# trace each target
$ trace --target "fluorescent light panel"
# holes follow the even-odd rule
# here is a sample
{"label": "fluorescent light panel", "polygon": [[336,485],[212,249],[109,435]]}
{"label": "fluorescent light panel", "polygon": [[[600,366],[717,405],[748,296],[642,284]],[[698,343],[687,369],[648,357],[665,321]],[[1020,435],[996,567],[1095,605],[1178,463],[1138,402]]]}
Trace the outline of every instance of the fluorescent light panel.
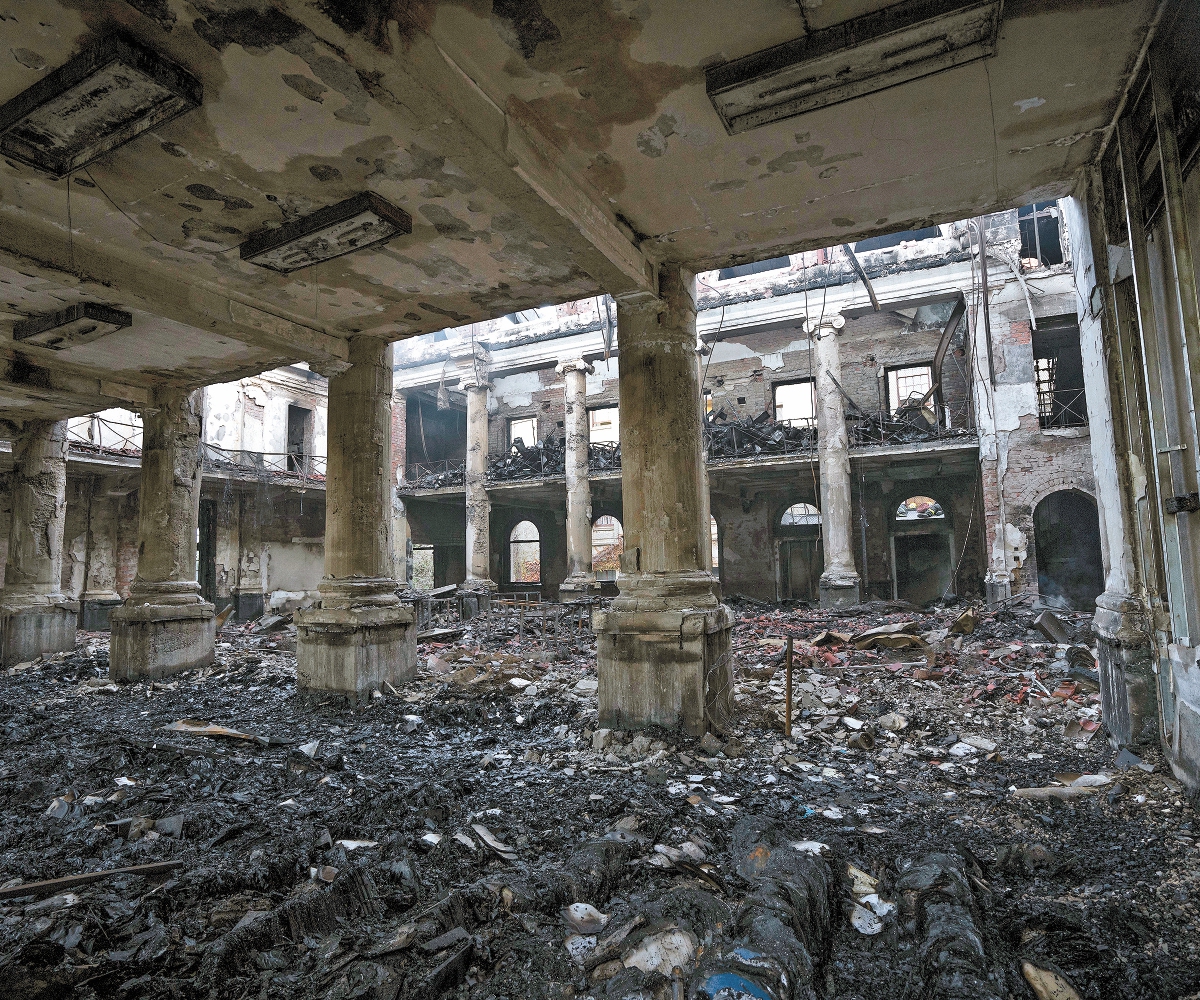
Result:
{"label": "fluorescent light panel", "polygon": [[111,37],[92,46],[0,107],[0,152],[61,177],[156,126],[202,104],[203,92],[200,82],[176,64],[124,37]]}
{"label": "fluorescent light panel", "polygon": [[13,340],[20,344],[30,344],[54,350],[63,350],[73,346],[92,342],[132,324],[132,314],[100,303],[77,303],[57,312],[30,317],[15,324],[13,328]]}
{"label": "fluorescent light panel", "polygon": [[968,3],[951,0],[907,0],[815,32],[804,37],[707,69],[706,90],[728,133],[735,134],[879,91],[993,55],[1001,18],[1002,0]]}
{"label": "fluorescent light panel", "polygon": [[286,273],[337,257],[412,231],[411,217],[403,210],[391,204],[373,192],[367,191],[279,227],[252,235],[239,247],[242,260]]}

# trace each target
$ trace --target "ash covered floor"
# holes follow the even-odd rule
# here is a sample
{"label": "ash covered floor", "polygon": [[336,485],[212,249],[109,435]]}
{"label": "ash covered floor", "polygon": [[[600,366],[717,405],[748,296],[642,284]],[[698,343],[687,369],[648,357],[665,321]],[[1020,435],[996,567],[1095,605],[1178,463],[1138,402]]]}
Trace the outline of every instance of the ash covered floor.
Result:
{"label": "ash covered floor", "polygon": [[[596,730],[595,647],[588,636],[544,643],[517,635],[513,622],[479,620],[420,647],[419,679],[358,709],[299,700],[289,634],[223,629],[215,668],[122,687],[107,680],[107,635],[80,632],[77,652],[15,667],[0,679],[0,969],[8,997],[647,998],[1179,998],[1200,996],[1200,870],[1195,813],[1153,749],[1122,757],[1105,740],[1091,657],[1027,628],[1031,614],[980,612],[972,635],[951,632],[961,608],[925,614],[888,604],[836,613],[743,605],[735,633],[736,715],[730,732],[698,741],[663,730],[638,734]],[[796,639],[794,735],[783,736],[784,637]],[[159,869],[23,891],[25,883],[154,863]],[[196,732],[206,723],[252,738]]]}

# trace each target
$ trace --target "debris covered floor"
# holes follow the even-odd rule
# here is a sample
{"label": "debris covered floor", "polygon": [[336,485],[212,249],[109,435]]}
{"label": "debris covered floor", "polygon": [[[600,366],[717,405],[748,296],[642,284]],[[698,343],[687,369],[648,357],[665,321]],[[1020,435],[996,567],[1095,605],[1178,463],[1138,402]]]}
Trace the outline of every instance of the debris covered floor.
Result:
{"label": "debris covered floor", "polygon": [[[118,685],[107,680],[107,635],[81,632],[77,651],[9,669],[0,698],[4,753],[0,801],[0,963],[8,997],[468,997],[1069,998],[1170,998],[1200,996],[1200,871],[1195,814],[1153,747],[1120,760],[1105,738],[1090,658],[1027,627],[1032,614],[982,612],[972,635],[949,632],[961,608],[926,614],[878,603],[835,613],[743,605],[735,633],[736,718],[721,739],[597,731],[595,655],[591,634],[542,643],[504,621],[480,619],[421,647],[419,680],[357,709],[298,700],[289,632],[254,633],[230,624],[218,636],[218,665],[161,682]],[[20,893],[21,884],[161,861],[178,867]],[[796,639],[793,737],[782,735],[786,636]],[[852,637],[886,623],[880,645]],[[207,723],[235,734],[196,732]]]}

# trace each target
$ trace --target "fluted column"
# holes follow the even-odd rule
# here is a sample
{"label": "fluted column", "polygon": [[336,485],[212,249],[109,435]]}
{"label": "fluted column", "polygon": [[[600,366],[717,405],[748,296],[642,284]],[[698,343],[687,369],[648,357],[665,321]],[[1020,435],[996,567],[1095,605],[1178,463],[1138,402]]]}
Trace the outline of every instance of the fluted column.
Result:
{"label": "fluted column", "polygon": [[596,586],[592,563],[591,526],[591,502],[589,472],[589,430],[586,403],[586,375],[594,373],[593,366],[580,359],[561,363],[556,370],[565,376],[565,414],[566,448],[565,467],[568,576],[560,587],[560,599],[583,597]]}
{"label": "fluted column", "polygon": [[78,604],[61,594],[62,554],[66,516],[67,421],[27,423],[13,443],[12,507],[8,554],[0,600],[0,643],[4,644],[0,659],[5,667],[46,653],[74,649]]}
{"label": "fluted column", "polygon": [[335,694],[355,701],[386,684],[396,685],[410,678],[415,670],[415,634],[411,608],[400,605],[393,570],[391,546],[391,426],[392,380],[391,345],[375,338],[359,337],[350,340],[349,369],[330,378],[328,404],[328,446],[326,495],[325,573],[320,585],[321,607],[298,613],[297,678],[300,689],[322,696]]}
{"label": "fluted column", "polygon": [[729,642],[732,614],[718,601],[709,567],[710,538],[703,467],[700,389],[696,359],[695,278],[689,272],[673,266],[660,272],[660,297],[618,298],[623,517],[625,544],[618,581],[620,593],[609,611],[596,614],[601,724],[629,729],[658,724],[698,734],[724,725],[732,701]]}
{"label": "fluted column", "polygon": [[202,470],[200,443],[203,420],[203,392],[184,393],[164,391],[157,394],[154,407],[144,412],[139,505],[137,573],[125,604],[111,613],[110,673],[129,679],[158,676],[211,663],[214,656],[214,606],[202,599],[197,578],[197,533]]}
{"label": "fluted column", "polygon": [[819,583],[821,607],[828,607],[858,603],[860,599],[860,579],[854,563],[851,523],[851,481],[848,450],[848,440],[842,395],[838,386],[841,380],[838,339],[846,320],[840,314],[819,325],[806,320],[806,332],[815,339],[816,382],[815,386],[818,434],[818,447],[824,568]]}

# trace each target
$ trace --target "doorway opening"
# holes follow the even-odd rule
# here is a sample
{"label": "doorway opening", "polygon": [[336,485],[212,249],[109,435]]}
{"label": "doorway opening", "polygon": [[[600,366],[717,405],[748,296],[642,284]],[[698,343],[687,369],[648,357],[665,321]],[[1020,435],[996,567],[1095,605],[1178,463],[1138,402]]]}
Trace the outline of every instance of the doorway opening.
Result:
{"label": "doorway opening", "polygon": [[1092,611],[1095,607],[1095,600],[1104,591],[1104,582],[1097,506],[1092,498],[1079,491],[1067,489],[1053,492],[1040,501],[1034,511],[1034,529],[1039,591],[1044,602],[1079,611]]}

